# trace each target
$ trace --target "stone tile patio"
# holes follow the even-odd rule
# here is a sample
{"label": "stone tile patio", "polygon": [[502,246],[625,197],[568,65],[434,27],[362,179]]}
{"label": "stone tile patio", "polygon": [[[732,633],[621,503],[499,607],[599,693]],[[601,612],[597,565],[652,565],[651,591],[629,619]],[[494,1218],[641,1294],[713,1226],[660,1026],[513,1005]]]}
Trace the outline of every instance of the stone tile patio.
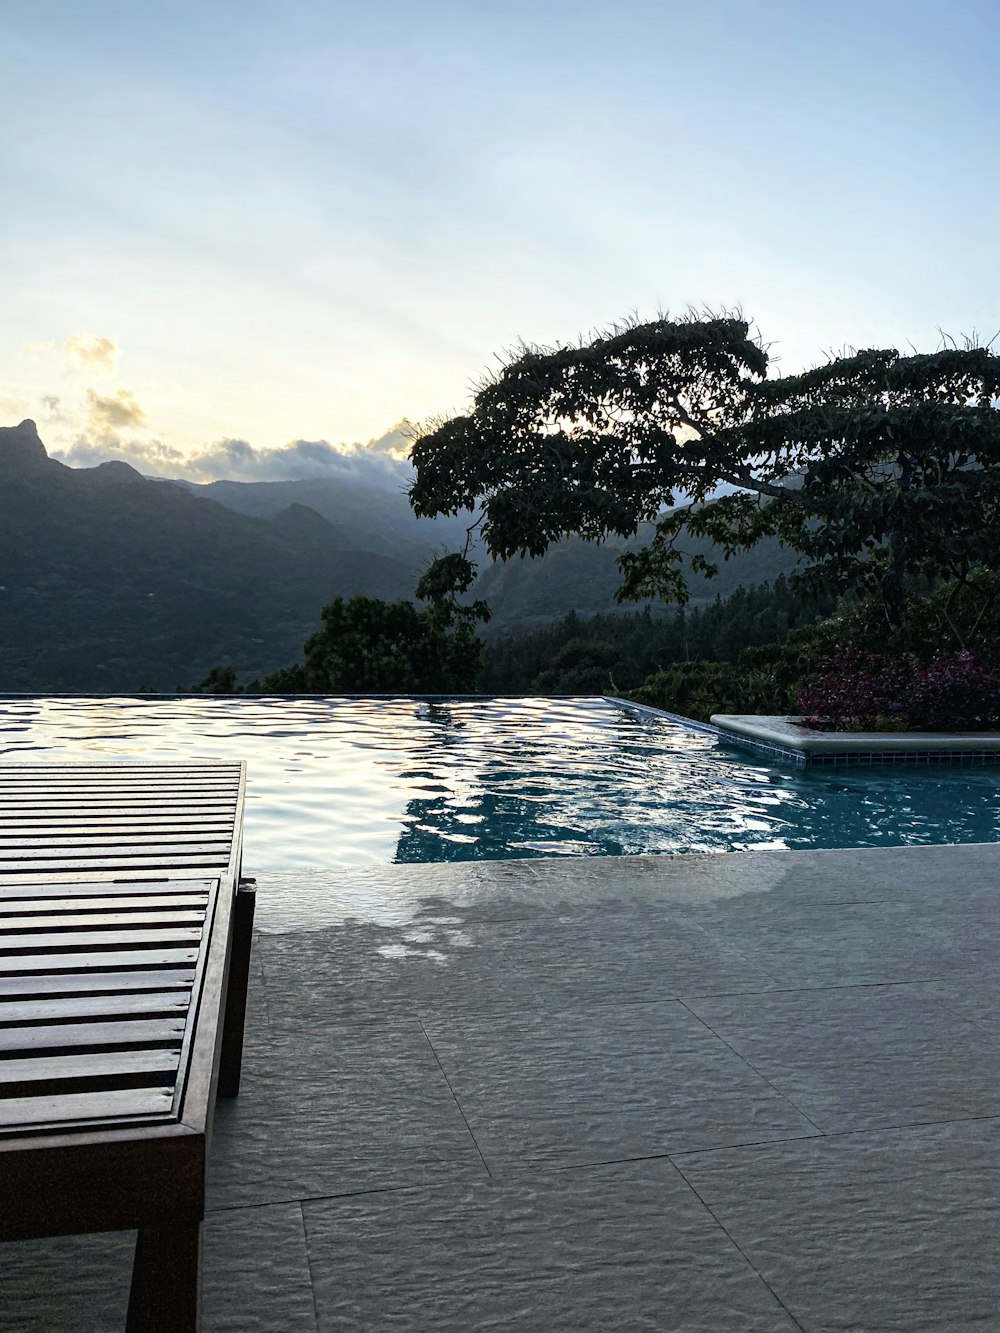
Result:
{"label": "stone tile patio", "polygon": [[[219,1107],[211,1158],[205,1262],[205,1329],[326,1333],[336,1330],[732,1330],[1000,1330],[1000,846],[516,862],[262,874],[242,1096]],[[133,1238],[116,1234],[1,1246],[0,1329],[100,1333],[123,1328]]]}

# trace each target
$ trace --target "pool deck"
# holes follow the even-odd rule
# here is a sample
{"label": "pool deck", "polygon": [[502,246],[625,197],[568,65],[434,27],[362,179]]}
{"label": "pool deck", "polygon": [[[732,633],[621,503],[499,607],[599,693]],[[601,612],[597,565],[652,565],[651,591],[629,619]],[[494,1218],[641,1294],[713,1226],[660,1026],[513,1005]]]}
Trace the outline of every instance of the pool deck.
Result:
{"label": "pool deck", "polygon": [[[1000,1329],[1000,845],[531,861],[260,874],[243,1093],[217,1110],[205,1245],[205,1330],[271,1331],[672,1330],[716,1332]],[[111,1235],[1,1246],[0,1330],[88,1333],[124,1328],[132,1236]]]}

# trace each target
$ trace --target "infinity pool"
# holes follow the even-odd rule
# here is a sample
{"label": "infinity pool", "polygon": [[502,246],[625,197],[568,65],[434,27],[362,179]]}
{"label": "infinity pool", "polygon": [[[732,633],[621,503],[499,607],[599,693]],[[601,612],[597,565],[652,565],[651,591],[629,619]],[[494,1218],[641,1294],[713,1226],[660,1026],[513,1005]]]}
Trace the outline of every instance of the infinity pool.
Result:
{"label": "infinity pool", "polygon": [[605,699],[237,698],[15,698],[0,698],[0,759],[48,759],[96,756],[247,759],[249,786],[245,833],[246,863],[260,869],[555,856],[586,856],[986,842],[1000,839],[1000,770],[939,767],[802,770],[721,745],[711,733],[686,728],[662,716]]}

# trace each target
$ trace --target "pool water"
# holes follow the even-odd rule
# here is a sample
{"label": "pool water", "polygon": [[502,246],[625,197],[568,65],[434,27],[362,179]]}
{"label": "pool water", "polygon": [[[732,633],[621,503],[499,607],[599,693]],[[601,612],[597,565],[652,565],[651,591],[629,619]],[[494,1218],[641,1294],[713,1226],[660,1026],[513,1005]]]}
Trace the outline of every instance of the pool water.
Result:
{"label": "pool water", "polygon": [[666,717],[601,698],[516,698],[435,700],[423,698],[26,698],[0,698],[0,760],[140,756],[162,760],[195,758],[246,759],[249,768],[244,860],[258,869],[532,857],[714,852],[751,849],[864,847],[994,841],[1000,838],[1000,770],[937,766],[803,770],[721,744],[713,734],[681,726]]}

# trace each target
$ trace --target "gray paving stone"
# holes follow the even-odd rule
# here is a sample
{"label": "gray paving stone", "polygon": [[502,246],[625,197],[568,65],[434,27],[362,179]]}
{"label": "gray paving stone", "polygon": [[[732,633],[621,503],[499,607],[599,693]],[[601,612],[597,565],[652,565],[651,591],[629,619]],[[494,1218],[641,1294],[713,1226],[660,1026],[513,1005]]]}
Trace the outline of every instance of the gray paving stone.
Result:
{"label": "gray paving stone", "polygon": [[[812,905],[891,901],[911,903],[917,898],[947,896],[981,892],[985,883],[996,881],[1000,865],[1000,848],[995,844],[970,844],[959,849],[949,846],[826,849],[822,850],[764,850],[719,856],[716,873],[736,890],[729,895],[731,902],[740,899],[749,906],[755,901]],[[701,905],[711,910],[715,905],[707,901]]]}
{"label": "gray paving stone", "polygon": [[501,1102],[489,1110],[466,1112],[470,1126],[492,1176],[499,1177],[526,1170],[587,1166],[656,1157],[677,1152],[814,1136],[819,1132],[783,1095],[768,1090],[738,1088],[712,1093],[678,1092],[666,1106],[637,1109],[628,1106],[603,1108],[594,1100],[582,1099],[569,1109],[544,1105],[527,1112],[511,1110]]}
{"label": "gray paving stone", "polygon": [[298,1203],[277,1206],[248,1208],[208,1214],[205,1224],[204,1299],[204,1333],[316,1333],[317,1328],[302,1211]]}
{"label": "gray paving stone", "polygon": [[529,964],[521,965],[501,948],[500,924],[464,921],[438,915],[393,928],[351,922],[338,929],[263,937],[261,951],[270,1023],[277,1033],[297,1022],[382,1021],[391,1015],[478,1011],[521,1004],[534,998],[536,986]]}
{"label": "gray paving stone", "polygon": [[258,876],[257,928],[265,934],[283,934],[291,931],[323,929],[349,922],[402,926],[423,913],[447,908],[461,910],[466,920],[494,920],[519,919],[548,913],[539,890],[532,860],[479,863],[392,865],[261,872]]}
{"label": "gray paving stone", "polygon": [[530,1180],[392,1193],[304,1205],[320,1332],[328,1330],[479,1330],[688,1330],[692,1333],[780,1333],[796,1326],[672,1167],[662,1160],[621,1167],[549,1173]]}
{"label": "gray paving stone", "polygon": [[988,1120],[678,1156],[677,1166],[807,1333],[882,1333],[886,1330],[927,1333],[998,1329],[1000,1278],[1000,1120]]}
{"label": "gray paving stone", "polygon": [[438,1056],[450,1072],[481,1067],[483,1060],[499,1056],[521,1059],[526,1065],[543,1064],[555,1054],[564,1054],[580,1060],[598,1057],[657,1054],[703,1039],[710,1033],[705,1023],[680,1000],[671,999],[630,1004],[605,1003],[559,1008],[537,1003],[495,1012],[487,1017],[474,1014],[433,1015],[421,1023]]}
{"label": "gray paving stone", "polygon": [[246,1052],[240,1097],[217,1105],[208,1176],[208,1203],[211,1208],[236,1207],[395,1186],[448,1177],[485,1175],[485,1167],[439,1064],[421,1030],[386,1030],[374,1024],[354,1028],[284,1035],[251,1045]]}
{"label": "gray paving stone", "polygon": [[804,902],[749,904],[743,901],[701,922],[709,934],[773,976],[784,987],[859,985],[928,980],[990,967],[996,957],[1000,933],[987,912],[929,907],[922,901],[904,902],[891,901],[813,904]]}
{"label": "gray paving stone", "polygon": [[1000,1114],[1000,1034],[977,1026],[952,1008],[935,986],[907,985],[796,991],[753,996],[691,999],[690,1008],[825,1132],[831,1132]]}
{"label": "gray paving stone", "polygon": [[966,976],[927,984],[927,989],[958,1015],[991,1032],[1000,1031],[1000,966],[991,969],[983,968],[972,978]]}
{"label": "gray paving stone", "polygon": [[135,1244],[135,1232],[124,1232],[37,1239],[0,1245],[0,1329],[5,1333],[104,1333],[124,1329]]}
{"label": "gray paving stone", "polygon": [[631,912],[593,912],[547,920],[496,925],[494,934],[508,955],[532,978],[540,1000],[557,1008],[590,1003],[649,1001],[693,994],[773,989],[778,983],[766,971],[692,921],[675,913],[638,908]]}
{"label": "gray paving stone", "polygon": [[593,1030],[587,1023],[588,1013],[537,1015],[530,1023],[516,1017],[492,1030],[480,1020],[463,1024],[440,1019],[425,1025],[481,1153],[494,1173],[531,1164],[571,1165],[653,1155],[686,1148],[705,1147],[817,1133],[815,1126],[677,1002],[599,1009]]}
{"label": "gray paving stone", "polygon": [[537,900],[555,912],[577,912],[590,908],[630,909],[645,904],[682,914],[739,896],[746,889],[740,877],[733,872],[732,862],[743,859],[730,854],[678,855],[541,859],[530,862],[535,878]]}
{"label": "gray paving stone", "polygon": [[[203,1271],[204,1333],[315,1333],[316,1323],[301,1210],[297,1203],[280,1207],[256,1208],[208,1215],[205,1225]],[[136,1233],[124,1232],[42,1239],[0,1246],[0,1329],[5,1333],[122,1333],[125,1323]]]}
{"label": "gray paving stone", "polygon": [[265,1032],[269,1031],[269,1019],[267,1007],[266,992],[261,955],[260,936],[255,934],[251,957],[250,971],[247,990],[246,1023],[245,1032]]}

